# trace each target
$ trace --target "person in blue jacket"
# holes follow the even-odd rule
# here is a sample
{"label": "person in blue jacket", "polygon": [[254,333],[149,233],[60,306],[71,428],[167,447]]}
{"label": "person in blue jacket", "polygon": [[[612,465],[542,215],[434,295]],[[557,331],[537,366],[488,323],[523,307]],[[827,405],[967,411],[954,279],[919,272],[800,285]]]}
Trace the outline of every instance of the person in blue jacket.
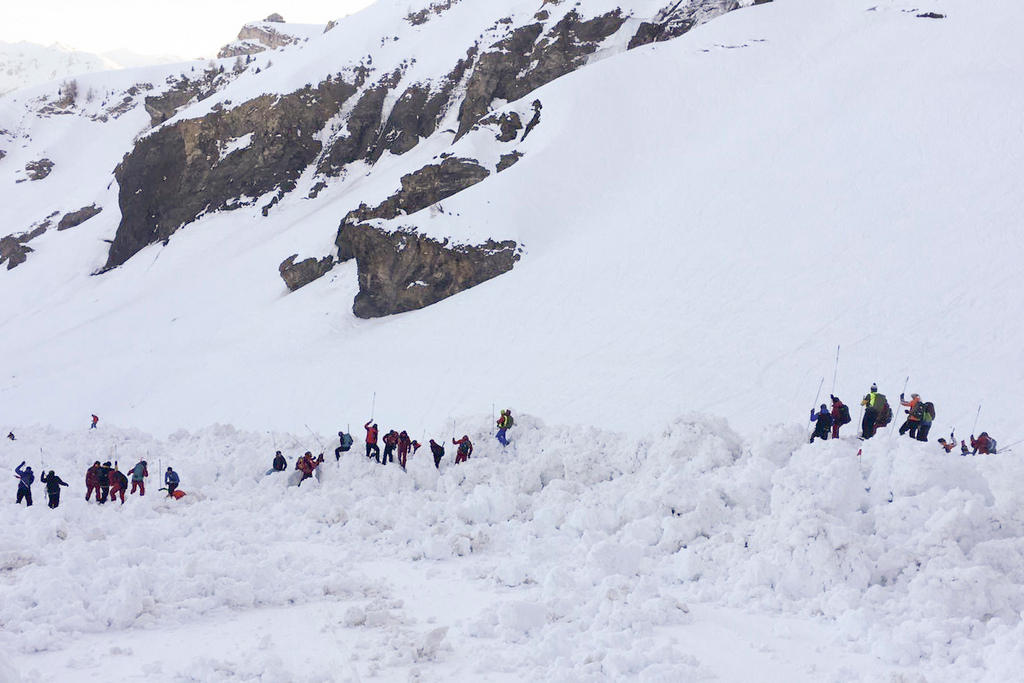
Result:
{"label": "person in blue jacket", "polygon": [[20,504],[24,498],[27,507],[32,505],[31,486],[35,478],[31,467],[26,467],[23,460],[19,466],[15,468],[15,473],[19,481],[16,500],[16,504]]}
{"label": "person in blue jacket", "polygon": [[812,409],[810,415],[810,420],[816,422],[814,431],[809,440],[812,444],[815,438],[820,438],[823,440],[828,440],[829,430],[832,425],[832,417],[825,404],[821,404],[817,413]]}
{"label": "person in blue jacket", "polygon": [[165,474],[165,483],[169,497],[173,497],[174,493],[180,482],[178,474],[170,467],[168,467]]}

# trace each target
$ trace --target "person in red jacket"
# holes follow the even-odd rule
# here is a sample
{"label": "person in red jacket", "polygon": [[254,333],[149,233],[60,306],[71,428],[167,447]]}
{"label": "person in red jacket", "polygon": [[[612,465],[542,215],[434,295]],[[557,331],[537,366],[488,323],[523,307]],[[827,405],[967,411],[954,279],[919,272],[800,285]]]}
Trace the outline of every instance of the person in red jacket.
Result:
{"label": "person in red jacket", "polygon": [[971,444],[973,450],[972,454],[996,454],[996,442],[986,432],[982,432],[976,440],[973,433],[970,438]]}
{"label": "person in red jacket", "polygon": [[302,476],[299,483],[313,476],[313,473],[319,463],[314,460],[310,451],[306,451],[304,455],[297,459],[295,469],[302,472]]}
{"label": "person in red jacket", "polygon": [[452,439],[453,444],[458,446],[455,462],[457,464],[467,461],[471,455],[473,448],[473,446],[467,434],[458,440]]}
{"label": "person in red jacket", "polygon": [[387,464],[387,461],[394,462],[394,453],[398,443],[399,434],[394,430],[390,430],[383,438],[382,440],[385,446],[381,460],[382,464]]}
{"label": "person in red jacket", "polygon": [[830,395],[831,403],[831,409],[830,413],[832,418],[831,435],[831,439],[838,439],[840,427],[850,421],[849,409],[839,398],[834,395]]}
{"label": "person in red jacket", "polygon": [[363,426],[367,433],[365,441],[366,443],[366,457],[369,458],[372,454],[376,461],[380,463],[380,450],[378,444],[378,425],[370,420]]}
{"label": "person in red jacket", "polygon": [[399,464],[403,470],[405,470],[409,453],[412,443],[407,431],[403,430],[398,436],[397,444]]}
{"label": "person in red jacket", "polygon": [[87,491],[85,499],[88,501],[95,490],[97,503],[100,501],[100,479],[102,467],[99,461],[95,461],[93,466],[88,469],[86,473],[85,482],[87,487]]}

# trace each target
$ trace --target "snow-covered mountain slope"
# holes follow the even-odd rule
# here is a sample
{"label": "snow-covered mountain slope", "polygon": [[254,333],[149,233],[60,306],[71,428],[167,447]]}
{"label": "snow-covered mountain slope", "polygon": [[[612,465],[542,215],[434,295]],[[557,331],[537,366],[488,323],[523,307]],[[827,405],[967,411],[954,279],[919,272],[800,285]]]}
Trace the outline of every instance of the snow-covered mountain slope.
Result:
{"label": "snow-covered mountain slope", "polygon": [[[8,508],[9,523],[0,527],[0,660],[27,680],[275,680],[308,681],[406,680],[739,681],[1007,681],[1019,671],[1024,594],[1020,462],[1014,458],[939,456],[933,446],[886,435],[863,444],[851,437],[808,446],[800,427],[768,430],[747,445],[720,420],[681,419],[650,438],[633,439],[601,430],[555,427],[521,415],[508,451],[502,451],[487,429],[467,429],[478,445],[470,462],[453,467],[451,445],[437,472],[425,447],[411,459],[407,473],[367,461],[357,447],[336,464],[330,456],[319,479],[289,488],[286,474],[263,476],[275,448],[290,456],[324,447],[326,436],[253,433],[222,426],[160,440],[100,423],[98,430],[27,429],[0,445],[5,461],[25,459],[55,470],[70,484],[57,511],[46,510],[38,484],[33,508]],[[120,458],[122,469],[145,457],[151,475],[146,496],[103,506],[84,502],[80,471],[95,458]],[[171,502],[153,489],[168,464],[181,476],[185,499]],[[414,435],[447,439],[446,427]]]}
{"label": "snow-covered mountain slope", "polygon": [[97,54],[76,50],[57,44],[45,46],[23,41],[12,43],[0,41],[0,95],[20,88],[73,77],[84,73],[168,63],[181,60],[165,56],[148,56],[123,50]]}

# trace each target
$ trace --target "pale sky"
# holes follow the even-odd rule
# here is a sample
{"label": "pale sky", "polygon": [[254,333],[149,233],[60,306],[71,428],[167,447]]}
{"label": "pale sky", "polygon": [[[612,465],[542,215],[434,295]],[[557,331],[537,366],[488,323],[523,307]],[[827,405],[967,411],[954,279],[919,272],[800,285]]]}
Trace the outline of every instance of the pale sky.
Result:
{"label": "pale sky", "polygon": [[289,23],[327,23],[371,4],[374,0],[168,0],[154,3],[141,0],[24,0],[6,5],[0,20],[0,41],[11,42],[25,41],[47,45],[57,42],[72,48],[97,53],[120,49],[151,55],[172,55],[187,58],[214,56],[219,47],[233,40],[244,23],[262,19],[276,11]]}

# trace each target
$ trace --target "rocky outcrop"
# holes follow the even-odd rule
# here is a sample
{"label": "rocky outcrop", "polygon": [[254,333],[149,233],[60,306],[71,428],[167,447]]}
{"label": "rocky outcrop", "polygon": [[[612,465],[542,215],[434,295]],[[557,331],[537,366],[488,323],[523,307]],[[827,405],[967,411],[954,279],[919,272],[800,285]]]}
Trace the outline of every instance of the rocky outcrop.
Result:
{"label": "rocky outcrop", "polygon": [[410,231],[385,232],[366,223],[344,231],[344,248],[354,254],[357,262],[359,290],[353,305],[354,315],[363,318],[380,317],[422,308],[509,271],[520,257],[514,241],[497,242],[491,241],[475,246],[459,246],[425,237]]}
{"label": "rocky outcrop", "polygon": [[75,227],[83,223],[101,212],[102,208],[98,207],[94,204],[82,208],[76,211],[67,213],[59,220],[56,230],[61,231]]}
{"label": "rocky outcrop", "polygon": [[[204,213],[247,205],[243,198],[255,198],[274,190],[281,193],[290,191],[301,172],[315,160],[323,145],[315,136],[326,121],[337,113],[343,103],[357,90],[355,86],[340,80],[329,80],[314,88],[308,87],[286,96],[264,95],[233,109],[216,111],[201,118],[182,121],[161,128],[140,140],[114,171],[120,188],[119,199],[122,217],[110,249],[104,271],[119,265],[150,243],[167,240],[175,231]],[[221,158],[225,141],[244,141],[249,142]]]}
{"label": "rocky outcrop", "polygon": [[450,157],[437,164],[432,164],[401,178],[401,189],[373,209],[364,205],[348,213],[341,223],[336,241],[339,261],[349,260],[356,255],[348,248],[349,240],[343,235],[346,231],[360,223],[376,219],[389,220],[402,215],[409,215],[451,196],[481,181],[489,175],[489,171],[474,160]]}
{"label": "rocky outcrop", "polygon": [[222,47],[218,52],[217,58],[226,58],[247,55],[287,46],[302,40],[270,25],[285,23],[279,14],[272,14],[263,21],[244,25],[240,31],[236,41]]}
{"label": "rocky outcrop", "polygon": [[279,265],[279,272],[289,290],[294,291],[323,276],[333,268],[334,260],[330,255],[321,259],[308,258],[295,264],[296,254],[292,254]]}
{"label": "rocky outcrop", "polygon": [[517,28],[505,39],[495,44],[479,58],[467,85],[466,95],[460,107],[457,138],[462,137],[486,114],[495,99],[517,100],[539,87],[574,70],[583,64],[587,56],[593,53],[604,39],[617,32],[626,20],[619,9],[586,21],[575,11],[571,11],[545,33],[543,24],[537,23]]}
{"label": "rocky outcrop", "polygon": [[429,7],[408,14],[405,19],[411,24],[415,26],[424,24],[433,16],[439,15],[446,11],[459,2],[461,0],[439,0],[441,1],[431,3]]}
{"label": "rocky outcrop", "polygon": [[6,262],[8,271],[23,263],[27,260],[28,254],[34,251],[27,243],[45,233],[50,223],[51,216],[25,233],[3,236],[0,240],[0,265]]}
{"label": "rocky outcrop", "polygon": [[54,162],[47,158],[29,162],[24,167],[29,180],[34,181],[41,180],[47,177],[51,172],[54,166]]}
{"label": "rocky outcrop", "polygon": [[226,70],[222,67],[212,67],[203,71],[199,77],[191,78],[183,74],[180,78],[175,77],[167,80],[169,87],[160,94],[146,97],[144,101],[145,108],[150,117],[151,126],[156,126],[170,119],[181,109],[193,101],[201,101],[221,90],[237,76],[235,72]]}
{"label": "rocky outcrop", "polygon": [[[676,0],[661,10],[652,22],[643,22],[629,42],[627,48],[631,49],[654,42],[666,41],[683,35],[697,25],[705,22],[714,17],[739,8],[741,3],[737,0],[718,0],[699,3],[683,2],[683,0]],[[772,0],[755,0],[754,4],[761,4]]]}

